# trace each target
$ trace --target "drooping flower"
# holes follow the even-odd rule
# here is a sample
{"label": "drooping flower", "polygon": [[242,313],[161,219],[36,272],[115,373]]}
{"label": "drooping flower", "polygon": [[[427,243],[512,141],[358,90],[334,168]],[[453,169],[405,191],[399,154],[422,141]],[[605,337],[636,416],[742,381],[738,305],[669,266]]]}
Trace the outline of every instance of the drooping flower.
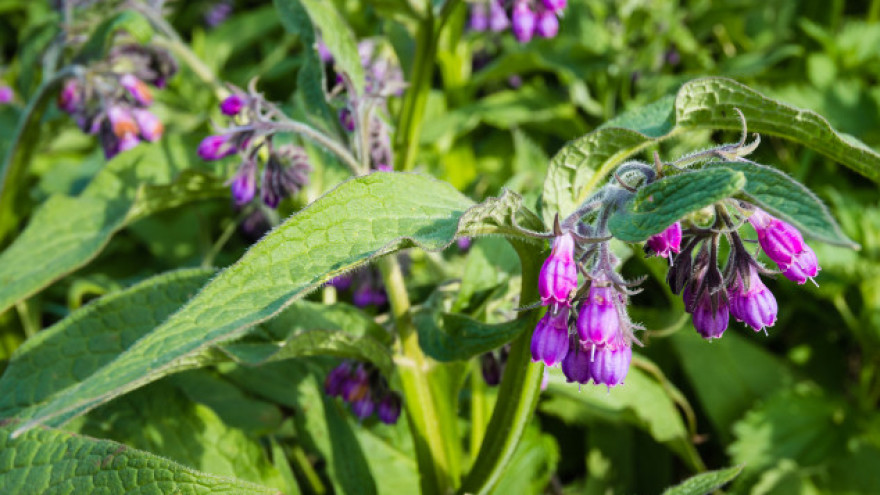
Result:
{"label": "drooping flower", "polygon": [[203,139],[199,145],[197,152],[200,157],[205,160],[216,160],[224,158],[237,152],[234,136],[230,134],[224,134],[220,135],[212,135]]}
{"label": "drooping flower", "polygon": [[617,385],[623,384],[624,380],[628,373],[632,358],[632,349],[629,343],[622,340],[611,345],[601,346],[594,346],[592,360],[590,363],[590,374],[594,382],[598,385],[606,385],[609,389]]}
{"label": "drooping flower", "polygon": [[604,286],[594,282],[589,290],[587,299],[582,303],[576,324],[577,330],[581,340],[599,345],[605,345],[619,336],[621,328],[620,319],[614,301],[617,296],[616,290],[609,286]]}
{"label": "drooping flower", "polygon": [[539,294],[544,305],[568,305],[571,292],[577,288],[577,266],[574,259],[575,245],[575,239],[569,232],[555,237],[550,255],[544,262],[539,275]]}
{"label": "drooping flower", "polygon": [[544,10],[539,12],[535,30],[538,35],[544,38],[553,38],[558,34],[559,26],[559,21],[555,13],[549,10]]}
{"label": "drooping flower", "polygon": [[806,245],[800,232],[792,225],[768,214],[761,209],[758,209],[749,217],[749,221],[755,229],[761,246],[770,259],[780,265],[783,270],[794,261],[795,257],[803,251]]}
{"label": "drooping flower", "polygon": [[570,337],[569,349],[565,357],[562,362],[561,368],[568,382],[576,382],[582,384],[588,384],[592,378],[590,370],[591,360],[590,350],[586,347],[591,347],[590,343],[586,346],[580,342],[576,335]]}
{"label": "drooping flower", "polygon": [[146,107],[152,104],[153,98],[150,90],[146,83],[145,83],[132,74],[128,73],[122,75],[119,80],[120,85],[129,93],[136,103]]}
{"label": "drooping flower", "polygon": [[495,32],[505,31],[510,25],[509,19],[502,4],[502,0],[491,0],[489,4],[489,29]]}
{"label": "drooping flower", "polygon": [[160,120],[151,111],[144,109],[136,108],[131,111],[140,131],[140,136],[147,141],[152,142],[156,141],[161,138],[164,131],[164,127]]}
{"label": "drooping flower", "polygon": [[669,257],[671,253],[679,253],[681,248],[682,234],[681,222],[675,222],[660,233],[650,237],[646,242],[645,247],[648,253],[665,258]]}
{"label": "drooping flower", "polygon": [[795,282],[800,285],[805,283],[808,279],[811,279],[817,275],[819,270],[818,261],[815,253],[808,245],[804,244],[804,249],[793,258],[792,262],[787,268],[783,269],[783,275],[790,280]]}
{"label": "drooping flower", "polygon": [[368,394],[363,397],[350,403],[351,404],[352,412],[359,418],[363,420],[371,416],[375,408],[375,404],[371,397]]}
{"label": "drooping flower", "polygon": [[471,4],[471,7],[469,21],[469,26],[471,30],[479,32],[486,31],[489,27],[489,12],[486,4],[481,2]]}
{"label": "drooping flower", "polygon": [[730,313],[739,321],[743,322],[758,331],[775,324],[778,310],[778,305],[772,293],[761,280],[757,270],[754,265],[750,265],[745,279],[738,273],[729,291],[730,295]]}
{"label": "drooping flower", "polygon": [[395,424],[400,416],[401,410],[401,398],[396,392],[389,392],[382,398],[377,407],[377,416],[382,423],[391,424]]}
{"label": "drooping flower", "polygon": [[238,205],[243,205],[252,201],[256,194],[257,185],[256,180],[257,165],[254,161],[247,160],[232,179],[230,185],[234,202]]}
{"label": "drooping flower", "polygon": [[713,306],[712,296],[706,290],[702,297],[697,300],[693,308],[692,314],[693,324],[698,333],[704,338],[708,340],[720,338],[729,325],[729,304],[726,297],[716,299]]}
{"label": "drooping flower", "polygon": [[545,365],[550,366],[560,363],[567,353],[569,346],[568,318],[570,310],[566,305],[550,309],[538,323],[531,340],[531,353],[533,362],[543,361]]}
{"label": "drooping flower", "polygon": [[554,13],[562,11],[566,8],[567,0],[542,0],[542,3],[545,9],[549,11]]}
{"label": "drooping flower", "polygon": [[512,20],[512,29],[515,36],[520,43],[525,43],[531,40],[534,34],[537,24],[537,16],[526,1],[521,0],[517,0],[513,7]]}
{"label": "drooping flower", "polygon": [[342,395],[345,385],[351,373],[351,368],[349,362],[344,362],[329,372],[325,380],[325,392],[332,397],[338,396]]}

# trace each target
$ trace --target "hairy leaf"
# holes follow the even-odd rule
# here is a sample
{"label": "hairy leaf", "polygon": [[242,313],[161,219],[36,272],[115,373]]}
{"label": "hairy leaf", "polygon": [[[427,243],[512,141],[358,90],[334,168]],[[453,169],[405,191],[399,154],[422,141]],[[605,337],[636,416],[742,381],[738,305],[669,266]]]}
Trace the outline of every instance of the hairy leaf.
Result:
{"label": "hairy leaf", "polygon": [[703,473],[692,477],[681,483],[664,491],[662,495],[705,495],[715,492],[737,477],[742,470],[742,466],[729,468]]}
{"label": "hairy leaf", "polygon": [[199,472],[166,459],[107,440],[98,440],[44,427],[33,429],[17,437],[10,435],[17,423],[6,421],[0,429],[0,486],[5,493],[27,494],[46,493],[118,493],[149,494],[176,493],[183,495],[196,494],[243,494],[280,493],[274,490],[251,483]]}
{"label": "hairy leaf", "polygon": [[427,249],[441,249],[453,240],[470,201],[448,185],[419,175],[387,173],[373,173],[344,183],[289,219],[255,245],[237,262],[214,279],[184,307],[106,366],[36,409],[32,419],[20,429],[26,429],[38,423],[56,423],[75,411],[88,410],[118,395],[144,385],[178,369],[213,345],[234,339],[256,324],[273,317],[294,301],[338,275],[398,249],[417,245]]}
{"label": "hairy leaf", "polygon": [[613,213],[608,222],[608,227],[615,238],[627,242],[637,242],[646,240],[652,235],[657,234],[689,213],[703,208],[737,193],[747,184],[743,173],[723,168],[706,168],[696,171],[675,175],[658,180],[642,188],[619,210]]}

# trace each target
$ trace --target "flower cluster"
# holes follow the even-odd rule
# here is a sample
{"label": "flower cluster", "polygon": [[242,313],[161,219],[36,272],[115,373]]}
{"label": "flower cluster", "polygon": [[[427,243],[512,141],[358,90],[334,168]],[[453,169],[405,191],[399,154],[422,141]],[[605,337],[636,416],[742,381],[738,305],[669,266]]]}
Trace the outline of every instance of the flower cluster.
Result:
{"label": "flower cluster", "polygon": [[166,51],[154,47],[131,44],[114,47],[107,59],[75,77],[65,81],[59,94],[57,104],[60,109],[72,116],[83,132],[98,135],[107,159],[136,146],[142,141],[155,142],[162,136],[164,129],[163,124],[149,109],[153,102],[151,87],[164,88],[168,79],[177,71],[176,63]]}
{"label": "flower cluster", "polygon": [[[308,156],[304,148],[291,144],[275,145],[273,141],[274,132],[271,128],[262,125],[267,119],[262,108],[268,104],[254,91],[246,93],[236,88],[231,88],[232,94],[220,102],[219,108],[235,125],[226,131],[204,138],[200,144],[197,151],[200,157],[206,160],[218,160],[235,154],[239,155],[241,161],[237,171],[229,181],[233,199],[237,205],[244,205],[255,199],[259,187],[261,201],[270,208],[276,208],[282,199],[295,194],[308,183],[308,176],[312,169]],[[260,161],[265,162],[260,173]]]}
{"label": "flower cluster", "polygon": [[559,28],[559,18],[567,4],[567,0],[513,0],[509,15],[504,0],[485,0],[471,3],[471,8],[469,25],[472,30],[480,32],[490,30],[496,32],[506,31],[510,27],[518,41],[525,43],[529,41],[536,35],[545,38],[552,38],[557,35]]}
{"label": "flower cluster", "polygon": [[328,284],[340,291],[344,291],[352,289],[352,302],[357,306],[362,308],[370,306],[384,306],[387,302],[387,296],[380,276],[373,269],[361,270],[355,274],[346,274],[335,277]]}
{"label": "flower cluster", "polygon": [[334,369],[325,378],[325,392],[332,397],[340,397],[351,405],[352,411],[357,417],[363,420],[368,418],[375,412],[379,420],[387,424],[395,424],[401,414],[401,398],[399,394],[389,389],[387,382],[375,367],[369,364],[344,361]]}

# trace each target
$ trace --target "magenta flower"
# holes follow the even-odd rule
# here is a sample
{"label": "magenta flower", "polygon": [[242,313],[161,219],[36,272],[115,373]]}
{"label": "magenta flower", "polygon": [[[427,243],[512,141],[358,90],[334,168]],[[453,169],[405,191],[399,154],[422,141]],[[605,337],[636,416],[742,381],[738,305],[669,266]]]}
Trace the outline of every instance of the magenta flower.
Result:
{"label": "magenta flower", "polygon": [[233,200],[238,206],[243,205],[252,201],[256,194],[256,163],[252,162],[246,162],[239,170],[230,183]]}
{"label": "magenta flower", "polygon": [[530,7],[527,2],[518,0],[514,5],[512,16],[512,29],[516,39],[522,43],[530,41],[534,34],[537,23],[537,17],[535,13]]}
{"label": "magenta flower", "polygon": [[132,115],[137,124],[140,131],[140,136],[147,141],[152,142],[156,141],[161,138],[164,131],[164,127],[160,120],[150,111],[143,109],[132,109]]}
{"label": "magenta flower", "polygon": [[804,284],[806,280],[811,279],[817,275],[819,270],[818,261],[815,253],[808,245],[804,244],[804,249],[793,258],[792,262],[787,268],[783,269],[783,273],[786,278],[799,284]]}
{"label": "magenta flower", "polygon": [[609,388],[618,385],[623,384],[625,378],[628,373],[632,358],[632,351],[631,347],[628,343],[621,341],[613,345],[599,346],[594,346],[594,352],[590,366],[590,373],[593,380],[597,385],[604,384]]}
{"label": "magenta flower", "polygon": [[538,35],[544,38],[553,38],[558,34],[559,26],[559,21],[555,13],[549,10],[544,10],[539,13],[536,27],[536,31]]}
{"label": "magenta flower", "polygon": [[568,305],[571,292],[577,288],[577,266],[574,259],[575,243],[574,237],[568,232],[555,238],[550,256],[545,260],[539,275],[539,291],[543,305]]}
{"label": "magenta flower", "polygon": [[489,29],[495,32],[505,31],[510,25],[509,19],[501,2],[501,0],[491,0],[489,6]]}
{"label": "magenta flower", "polygon": [[475,3],[471,5],[469,21],[469,26],[471,30],[479,32],[486,31],[489,27],[489,13],[486,4],[482,3]]}
{"label": "magenta flower", "polygon": [[730,313],[739,321],[743,322],[752,327],[756,332],[768,327],[774,325],[777,317],[778,305],[772,293],[762,282],[754,265],[750,265],[748,277],[745,282],[739,274],[730,289]]}
{"label": "magenta flower", "polygon": [[570,340],[568,352],[562,362],[561,368],[568,382],[576,382],[582,384],[587,384],[591,379],[590,367],[591,363],[591,352],[587,347],[592,347],[591,345],[585,346],[581,344],[576,336],[572,335]]}
{"label": "magenta flower", "polygon": [[532,360],[536,362],[543,361],[545,365],[552,366],[561,362],[568,352],[569,346],[568,320],[569,310],[568,306],[558,306],[555,311],[551,308],[538,323],[531,340],[531,350]]}
{"label": "magenta flower", "polygon": [[770,259],[778,264],[783,269],[792,263],[795,257],[803,251],[805,245],[802,235],[795,227],[783,221],[768,214],[761,209],[757,209],[748,220],[755,229],[761,246]]}
{"label": "magenta flower", "polygon": [[566,8],[567,0],[542,0],[542,5],[543,3],[544,8],[551,12],[555,13],[563,10]]}
{"label": "magenta flower", "polygon": [[143,106],[148,106],[152,104],[153,98],[148,86],[142,81],[132,74],[128,73],[121,76],[119,80],[120,83],[128,92],[137,103]]}
{"label": "magenta flower", "polygon": [[223,114],[229,116],[235,116],[240,112],[247,102],[246,97],[236,93],[225,98],[220,104],[220,109]]}
{"label": "magenta flower", "polygon": [[720,338],[729,325],[729,305],[726,298],[719,298],[713,310],[712,298],[706,291],[701,299],[698,301],[693,309],[692,314],[693,324],[698,333],[704,338],[708,340]]}
{"label": "magenta flower", "polygon": [[13,98],[14,94],[12,88],[4,84],[0,84],[0,104],[7,104],[11,102]]}
{"label": "magenta flower", "polygon": [[617,294],[614,287],[600,286],[595,283],[590,287],[587,299],[582,304],[576,324],[577,331],[582,341],[600,345],[604,345],[610,342],[620,334],[620,319],[614,301]]}
{"label": "magenta flower", "polygon": [[218,160],[235,153],[237,149],[233,139],[233,136],[229,134],[223,135],[212,135],[207,137],[202,140],[198,148],[197,152],[200,157],[205,160]]}
{"label": "magenta flower", "polygon": [[650,253],[661,257],[666,258],[672,253],[679,253],[680,251],[682,236],[681,222],[675,222],[660,233],[650,237],[646,242],[646,250]]}

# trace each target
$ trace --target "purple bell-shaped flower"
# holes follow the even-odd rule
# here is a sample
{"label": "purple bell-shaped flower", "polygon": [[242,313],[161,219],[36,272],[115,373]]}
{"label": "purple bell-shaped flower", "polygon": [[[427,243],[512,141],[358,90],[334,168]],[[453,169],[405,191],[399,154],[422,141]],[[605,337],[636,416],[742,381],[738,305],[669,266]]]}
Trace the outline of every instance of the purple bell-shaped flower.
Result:
{"label": "purple bell-shaped flower", "polygon": [[550,256],[545,260],[539,275],[539,291],[543,305],[568,305],[571,292],[577,288],[577,266],[574,259],[575,245],[574,237],[567,232],[555,238]]}
{"label": "purple bell-shaped flower", "polygon": [[570,309],[566,306],[559,306],[548,311],[538,323],[531,340],[531,350],[532,360],[536,362],[541,361],[548,366],[552,366],[561,362],[567,353],[569,348],[568,317]]}
{"label": "purple bell-shaped flower", "polygon": [[589,290],[588,296],[581,306],[576,325],[577,331],[582,341],[600,345],[604,345],[615,339],[620,333],[620,319],[613,299],[618,296],[614,287],[597,285],[597,283],[593,283]]}

